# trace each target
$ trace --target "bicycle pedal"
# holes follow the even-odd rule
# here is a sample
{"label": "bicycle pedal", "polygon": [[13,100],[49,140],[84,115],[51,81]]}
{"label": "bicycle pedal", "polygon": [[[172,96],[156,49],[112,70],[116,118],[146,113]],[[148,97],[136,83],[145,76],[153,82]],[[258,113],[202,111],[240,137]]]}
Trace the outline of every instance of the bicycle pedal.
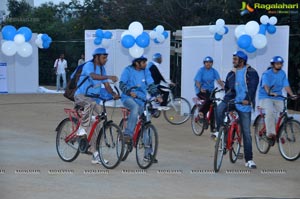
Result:
{"label": "bicycle pedal", "polygon": [[238,159],[243,159],[244,158],[244,154],[242,153],[238,153],[237,156]]}

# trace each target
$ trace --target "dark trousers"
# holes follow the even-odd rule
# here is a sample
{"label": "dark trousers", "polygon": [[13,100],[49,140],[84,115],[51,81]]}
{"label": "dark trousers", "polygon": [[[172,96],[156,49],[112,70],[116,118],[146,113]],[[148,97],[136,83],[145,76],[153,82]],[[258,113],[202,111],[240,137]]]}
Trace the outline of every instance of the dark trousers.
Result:
{"label": "dark trousers", "polygon": [[169,92],[167,91],[162,90],[163,88],[167,88],[165,87],[160,85],[159,84],[158,89],[160,92],[162,96],[163,101],[159,104],[162,106],[167,106],[169,94]]}
{"label": "dark trousers", "polygon": [[[212,101],[210,99],[210,94],[212,94],[208,91],[205,92],[207,93],[204,93],[200,91],[197,95],[200,99],[204,100],[204,102],[202,108],[198,111],[202,112],[204,117],[206,118],[207,112],[209,111],[210,107],[210,106],[212,103]],[[211,113],[211,117],[210,122],[211,130],[212,132],[214,128],[215,130],[215,117],[214,108],[213,108]]]}

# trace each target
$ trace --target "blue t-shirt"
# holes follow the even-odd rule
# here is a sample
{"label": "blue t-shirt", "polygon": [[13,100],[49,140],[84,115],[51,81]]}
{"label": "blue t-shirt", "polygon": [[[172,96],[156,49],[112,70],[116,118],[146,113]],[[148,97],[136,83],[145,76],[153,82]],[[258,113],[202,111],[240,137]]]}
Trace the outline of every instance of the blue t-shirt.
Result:
{"label": "blue t-shirt", "polygon": [[[235,101],[238,102],[242,102],[246,97],[248,91],[246,81],[246,76],[247,68],[245,65],[242,69],[236,70],[235,88],[236,94]],[[251,105],[248,105],[236,104],[237,111],[238,110],[242,112],[251,112]]]}
{"label": "blue t-shirt", "polygon": [[[143,98],[141,99],[146,99],[147,95],[147,89],[148,85],[153,84],[154,82],[151,75],[150,71],[146,68],[145,70],[137,70],[132,66],[131,65],[126,67],[123,71],[121,75],[120,82],[122,82],[126,85],[127,89],[137,86],[138,88],[131,91],[136,93],[138,97]],[[122,93],[121,97],[121,101],[123,102],[131,96],[125,95],[127,94]],[[140,100],[135,98],[135,100],[139,105],[143,105],[144,103]]]}
{"label": "blue t-shirt", "polygon": [[[202,66],[198,71],[194,79],[194,81],[196,81],[200,82],[201,86],[201,88],[207,90],[212,91],[214,88],[214,81],[220,79],[219,73],[214,68],[206,69],[205,66]],[[196,94],[197,94],[201,91],[200,90],[196,85],[196,82],[195,85],[194,84]]]}
{"label": "blue t-shirt", "polygon": [[282,98],[270,96],[268,94],[265,90],[264,87],[265,85],[269,87],[269,88],[273,87],[271,91],[272,93],[276,93],[278,95],[282,95],[282,89],[285,87],[289,86],[289,83],[286,74],[283,70],[281,70],[276,73],[274,72],[272,68],[270,69],[269,69],[262,74],[261,83],[259,86],[259,99],[269,99],[282,100]]}

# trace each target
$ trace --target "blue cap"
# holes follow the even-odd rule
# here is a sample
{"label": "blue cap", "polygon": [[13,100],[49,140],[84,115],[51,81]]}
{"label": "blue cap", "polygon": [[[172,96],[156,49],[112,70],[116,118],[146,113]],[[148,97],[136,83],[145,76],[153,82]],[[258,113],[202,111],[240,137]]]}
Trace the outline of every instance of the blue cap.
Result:
{"label": "blue cap", "polygon": [[246,61],[244,62],[247,62],[248,56],[242,51],[237,51],[232,55],[235,56],[236,56],[244,60]]}
{"label": "blue cap", "polygon": [[99,55],[108,55],[108,52],[107,54],[106,49],[102,48],[99,48],[95,49],[92,55],[92,56]]}
{"label": "blue cap", "polygon": [[133,62],[146,61],[147,61],[147,58],[146,57],[142,55],[143,56],[133,59],[132,63]]}
{"label": "blue cap", "polygon": [[203,60],[203,62],[213,62],[213,58],[209,56],[206,56]]}
{"label": "blue cap", "polygon": [[157,59],[162,57],[163,56],[159,53],[155,53],[152,58],[153,59]]}
{"label": "blue cap", "polygon": [[273,63],[284,63],[284,59],[280,56],[274,56],[270,61],[271,65]]}

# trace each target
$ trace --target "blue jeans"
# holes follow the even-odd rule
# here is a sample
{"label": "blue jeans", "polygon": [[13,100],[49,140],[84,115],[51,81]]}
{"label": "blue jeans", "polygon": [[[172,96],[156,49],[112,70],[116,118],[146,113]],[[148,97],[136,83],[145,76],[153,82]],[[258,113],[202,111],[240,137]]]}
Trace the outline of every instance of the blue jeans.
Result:
{"label": "blue jeans", "polygon": [[130,110],[130,113],[128,117],[127,126],[126,126],[124,134],[130,135],[131,137],[133,136],[133,132],[135,128],[136,124],[138,120],[138,116],[142,114],[143,112],[143,107],[141,106],[137,103],[135,101],[133,98],[127,98],[124,102],[123,100],[123,105]]}
{"label": "blue jeans", "polygon": [[216,130],[218,131],[220,130],[220,126],[223,124],[225,113],[227,107],[226,103],[222,101],[216,108]]}
{"label": "blue jeans", "polygon": [[62,77],[63,81],[63,88],[65,91],[66,87],[66,73],[62,73],[64,74],[57,74],[56,83],[57,92],[61,87],[60,80],[61,76]]}
{"label": "blue jeans", "polygon": [[246,162],[253,159],[252,144],[251,129],[251,112],[245,112],[237,111],[239,116],[239,122],[241,126],[241,132],[243,136],[244,151],[245,157]]}

